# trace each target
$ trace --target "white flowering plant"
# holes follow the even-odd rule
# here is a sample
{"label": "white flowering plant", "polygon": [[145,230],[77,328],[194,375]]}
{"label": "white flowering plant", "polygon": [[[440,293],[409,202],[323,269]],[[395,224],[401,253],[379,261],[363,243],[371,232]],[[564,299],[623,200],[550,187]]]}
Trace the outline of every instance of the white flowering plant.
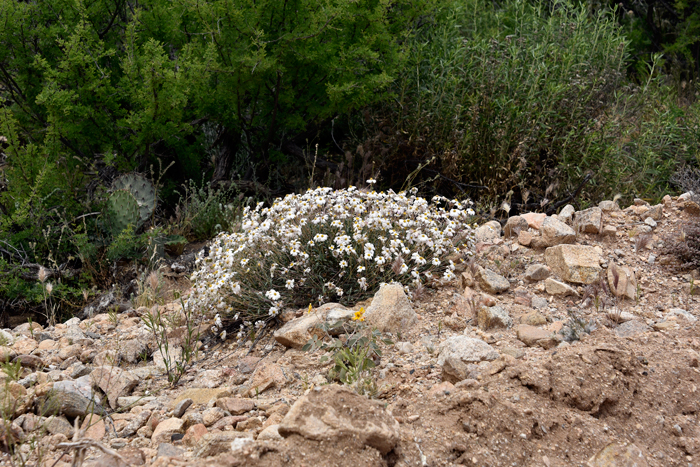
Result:
{"label": "white flowering plant", "polygon": [[269,327],[285,307],[295,309],[331,301],[350,305],[373,295],[382,282],[400,282],[408,289],[428,281],[450,281],[455,279],[455,264],[448,257],[458,250],[470,255],[474,245],[471,202],[452,200],[437,195],[430,202],[416,195],[417,189],[406,192],[378,192],[351,188],[340,190],[320,188],[278,199],[269,208],[260,203],[253,209],[246,206],[239,231],[220,234],[213,240],[208,256],[199,255],[192,278],[193,286],[187,305],[205,312],[219,313],[227,319],[229,328],[235,325],[240,338]]}

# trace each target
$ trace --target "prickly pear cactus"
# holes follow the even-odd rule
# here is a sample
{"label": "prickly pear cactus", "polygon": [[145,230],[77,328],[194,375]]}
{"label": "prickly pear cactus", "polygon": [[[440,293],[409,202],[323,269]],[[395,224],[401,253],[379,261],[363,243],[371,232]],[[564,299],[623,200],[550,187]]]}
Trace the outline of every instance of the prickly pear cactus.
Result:
{"label": "prickly pear cactus", "polygon": [[108,226],[113,235],[117,235],[127,228],[128,225],[133,225],[135,230],[140,224],[140,209],[137,200],[132,193],[126,190],[116,190],[110,195],[107,205],[107,220]]}
{"label": "prickly pear cactus", "polygon": [[141,225],[151,217],[155,209],[157,202],[157,197],[154,185],[147,179],[141,175],[133,173],[123,175],[115,179],[112,186],[113,190],[125,190],[132,194],[138,203],[139,211],[139,220],[138,224],[134,224],[136,228]]}

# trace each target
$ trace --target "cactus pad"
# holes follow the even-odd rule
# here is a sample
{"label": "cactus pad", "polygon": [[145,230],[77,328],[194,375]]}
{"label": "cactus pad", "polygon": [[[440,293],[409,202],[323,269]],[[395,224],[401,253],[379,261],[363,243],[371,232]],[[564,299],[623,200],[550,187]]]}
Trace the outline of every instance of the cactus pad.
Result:
{"label": "cactus pad", "polygon": [[132,173],[123,175],[114,180],[112,187],[114,191],[124,190],[132,194],[138,204],[139,218],[138,223],[134,224],[136,228],[145,222],[153,215],[157,202],[156,190],[153,184],[148,179],[138,174]]}
{"label": "cactus pad", "polygon": [[140,209],[137,201],[133,194],[126,190],[116,190],[110,196],[107,205],[107,220],[108,226],[113,235],[118,235],[131,224],[136,229],[140,222]]}

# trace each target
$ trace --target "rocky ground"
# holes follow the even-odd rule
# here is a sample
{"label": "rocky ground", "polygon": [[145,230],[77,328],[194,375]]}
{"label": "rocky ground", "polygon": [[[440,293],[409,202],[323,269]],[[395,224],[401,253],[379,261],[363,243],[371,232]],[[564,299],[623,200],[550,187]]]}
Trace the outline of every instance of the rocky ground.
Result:
{"label": "rocky ground", "polygon": [[[337,304],[285,314],[286,325],[254,348],[206,339],[196,362],[173,389],[164,375],[163,355],[141,318],[150,310],[141,308],[77,319],[48,328],[28,323],[0,333],[2,355],[5,385],[0,397],[4,427],[0,443],[15,455],[5,454],[3,464],[55,466],[188,465],[217,466],[449,466],[691,466],[700,464],[700,392],[700,342],[693,272],[679,272],[675,258],[663,253],[687,222],[699,222],[700,207],[685,195],[652,207],[640,200],[623,211],[612,201],[579,213],[566,206],[557,217],[531,214],[510,218],[505,226],[493,222],[479,228],[476,261],[460,263],[458,282],[429,289],[409,301],[399,286],[384,285],[374,299],[349,310]],[[327,383],[329,365],[321,353],[300,350],[324,322],[348,321],[361,306],[366,306],[365,324],[380,329],[397,343],[386,347],[373,375],[378,388],[374,398],[361,396],[346,387]],[[186,338],[179,304],[175,302],[158,307],[170,323],[169,352],[175,359]],[[613,292],[601,291],[603,281]]]}

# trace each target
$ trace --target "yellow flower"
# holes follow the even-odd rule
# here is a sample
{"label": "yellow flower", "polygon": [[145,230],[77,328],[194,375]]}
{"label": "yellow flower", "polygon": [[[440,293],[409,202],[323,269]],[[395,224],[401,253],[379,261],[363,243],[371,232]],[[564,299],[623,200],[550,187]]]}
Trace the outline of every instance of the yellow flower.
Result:
{"label": "yellow flower", "polygon": [[312,309],[312,305],[310,302],[307,313],[311,313]]}
{"label": "yellow flower", "polygon": [[364,321],[364,315],[365,311],[364,307],[361,307],[359,311],[355,312],[354,315],[352,319],[354,321]]}

